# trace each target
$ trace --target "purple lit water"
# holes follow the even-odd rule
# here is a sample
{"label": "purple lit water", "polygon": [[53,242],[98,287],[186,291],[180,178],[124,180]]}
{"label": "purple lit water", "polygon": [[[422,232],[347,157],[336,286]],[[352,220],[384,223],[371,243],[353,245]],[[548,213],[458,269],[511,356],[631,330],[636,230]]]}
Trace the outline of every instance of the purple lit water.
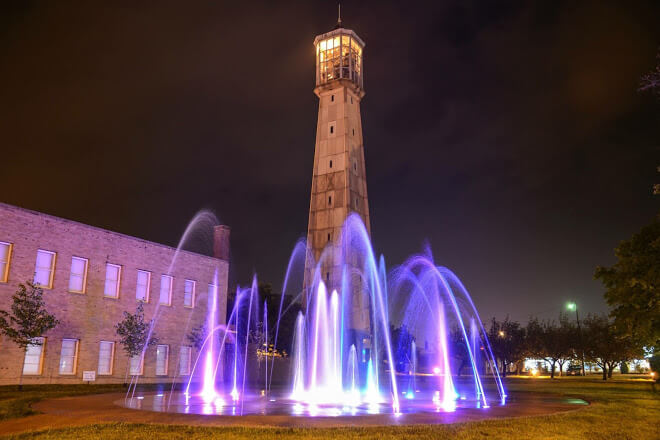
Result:
{"label": "purple lit water", "polygon": [[[217,326],[217,299],[211,300],[207,322],[209,333],[199,354],[184,393],[171,395],[162,410],[197,414],[231,414],[352,415],[421,412],[451,412],[464,407],[487,409],[490,405],[504,405],[506,396],[481,319],[465,287],[451,271],[435,264],[430,253],[414,256],[388,274],[384,257],[376,258],[366,229],[359,216],[353,214],[344,223],[340,245],[328,247],[315,264],[311,283],[303,296],[301,283],[306,264],[311,258],[303,241],[297,243],[286,270],[276,327],[268,330],[266,303],[261,313],[256,276],[248,288],[239,288],[226,326]],[[307,298],[304,311],[297,315],[290,359],[291,373],[285,388],[272,386],[275,360],[268,361],[268,333],[274,334],[274,347],[278,349],[279,323],[289,309],[283,310],[284,294]],[[255,335],[261,331],[265,333],[266,354],[265,381],[251,387],[247,369]],[[404,326],[414,338],[413,342],[402,350],[394,350],[390,327]],[[330,290],[322,278],[329,265],[335,272],[336,286]],[[461,352],[469,375],[457,377],[458,357]],[[404,353],[405,359],[395,358],[394,352]],[[158,406],[157,399],[150,406]],[[421,355],[426,365],[420,364]]]}

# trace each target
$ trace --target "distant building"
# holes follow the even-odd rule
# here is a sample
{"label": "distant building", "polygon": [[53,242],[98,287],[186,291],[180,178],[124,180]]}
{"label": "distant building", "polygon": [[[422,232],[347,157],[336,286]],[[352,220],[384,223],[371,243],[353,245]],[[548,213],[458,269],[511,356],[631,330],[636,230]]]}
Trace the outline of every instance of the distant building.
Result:
{"label": "distant building", "polygon": [[[0,309],[10,310],[13,295],[21,282],[32,281],[42,286],[47,307],[61,323],[43,336],[43,345],[30,346],[25,355],[12,341],[0,335],[0,384],[15,384],[23,374],[23,383],[81,383],[84,371],[95,371],[96,382],[105,383],[123,382],[127,374],[137,374],[143,382],[167,382],[189,380],[197,353],[185,337],[193,327],[204,324],[214,291],[217,295],[218,325],[225,322],[229,257],[229,227],[217,225],[214,232],[214,257],[193,253],[68,220],[0,203]],[[145,320],[155,319],[154,332],[158,339],[158,345],[148,348],[143,359],[129,359],[120,345],[114,327],[123,317],[124,310],[133,313],[139,301],[144,302]]]}

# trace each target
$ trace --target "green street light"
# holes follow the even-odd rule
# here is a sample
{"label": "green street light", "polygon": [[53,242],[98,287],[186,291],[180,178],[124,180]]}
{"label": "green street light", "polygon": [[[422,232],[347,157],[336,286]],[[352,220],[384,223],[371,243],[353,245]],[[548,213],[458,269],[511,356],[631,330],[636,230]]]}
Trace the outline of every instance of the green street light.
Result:
{"label": "green street light", "polygon": [[576,304],[574,302],[570,302],[568,303],[567,304],[567,309],[572,311],[576,310]]}

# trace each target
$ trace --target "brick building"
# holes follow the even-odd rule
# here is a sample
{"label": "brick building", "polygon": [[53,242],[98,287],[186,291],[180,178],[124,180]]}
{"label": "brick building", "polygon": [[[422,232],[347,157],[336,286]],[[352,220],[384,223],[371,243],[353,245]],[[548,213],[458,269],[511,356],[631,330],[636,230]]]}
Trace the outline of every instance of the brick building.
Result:
{"label": "brick building", "polygon": [[[45,335],[43,345],[29,347],[26,354],[7,338],[0,335],[0,384],[16,384],[23,373],[23,383],[81,383],[83,371],[95,371],[97,383],[123,382],[129,366],[132,373],[139,374],[143,382],[167,382],[188,380],[197,354],[186,337],[191,328],[204,323],[212,295],[217,295],[218,324],[224,323],[226,311],[229,244],[229,228],[216,225],[214,233],[214,257],[193,253],[68,220],[0,203],[0,309],[9,311],[13,294],[21,283],[32,280],[43,287],[46,306],[61,323]],[[120,345],[114,327],[123,317],[123,311],[134,312],[139,300],[144,303],[145,319],[155,319],[154,332],[159,344],[147,349],[143,359],[129,359]]]}

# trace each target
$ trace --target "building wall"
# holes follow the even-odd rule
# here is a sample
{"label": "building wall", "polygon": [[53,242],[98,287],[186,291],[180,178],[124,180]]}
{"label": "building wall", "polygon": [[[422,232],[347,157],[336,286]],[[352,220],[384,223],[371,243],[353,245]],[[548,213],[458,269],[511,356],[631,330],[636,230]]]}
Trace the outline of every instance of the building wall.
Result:
{"label": "building wall", "polygon": [[[184,251],[177,252],[174,248],[71,221],[0,203],[0,242],[8,242],[13,244],[7,283],[0,283],[0,310],[10,310],[13,294],[21,283],[33,280],[38,249],[56,252],[56,258],[52,289],[44,289],[44,300],[48,309],[60,321],[59,325],[46,334],[41,375],[23,377],[23,383],[81,383],[84,370],[97,370],[100,341],[115,341],[114,366],[110,376],[96,376],[96,381],[101,383],[124,382],[129,359],[120,346],[114,327],[123,317],[124,310],[133,314],[138,303],[136,299],[137,270],[151,271],[148,302],[144,303],[145,320],[155,319],[154,333],[160,344],[169,345],[167,375],[156,376],[156,346],[146,349],[141,382],[165,382],[188,380],[178,375],[179,349],[181,345],[190,345],[186,337],[190,329],[205,322],[211,283],[217,285],[218,324],[225,323],[227,292],[228,261]],[[23,352],[6,337],[0,336],[0,384],[18,383],[23,367]],[[63,338],[79,339],[78,356],[75,375],[59,375],[60,352]],[[85,293],[69,293],[69,282],[72,256],[88,258],[88,266]],[[119,297],[115,299],[104,296],[106,263],[121,265]],[[170,306],[158,304],[162,274],[173,275],[172,299]],[[193,308],[184,307],[184,283],[186,279],[195,281],[195,299]],[[197,354],[193,348],[192,361],[193,365]]]}

